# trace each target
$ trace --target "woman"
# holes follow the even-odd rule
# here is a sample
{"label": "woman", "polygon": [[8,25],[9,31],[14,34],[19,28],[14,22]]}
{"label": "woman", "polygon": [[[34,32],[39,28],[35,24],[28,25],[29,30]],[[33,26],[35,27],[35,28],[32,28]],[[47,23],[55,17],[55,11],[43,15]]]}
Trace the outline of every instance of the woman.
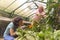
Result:
{"label": "woman", "polygon": [[46,17],[44,10],[44,7],[43,6],[39,6],[35,13],[35,15],[33,17],[32,22],[30,26],[30,28],[31,28],[36,25],[37,26],[39,22],[42,18]]}
{"label": "woman", "polygon": [[40,19],[46,16],[44,11],[44,7],[43,6],[39,6],[36,12],[34,18],[33,16],[33,21],[38,22],[40,21]]}
{"label": "woman", "polygon": [[16,32],[15,32],[17,28],[22,26],[23,24],[23,19],[20,17],[15,17],[13,21],[8,25],[5,31],[3,37],[4,35],[4,40],[14,40],[14,36],[16,36]]}

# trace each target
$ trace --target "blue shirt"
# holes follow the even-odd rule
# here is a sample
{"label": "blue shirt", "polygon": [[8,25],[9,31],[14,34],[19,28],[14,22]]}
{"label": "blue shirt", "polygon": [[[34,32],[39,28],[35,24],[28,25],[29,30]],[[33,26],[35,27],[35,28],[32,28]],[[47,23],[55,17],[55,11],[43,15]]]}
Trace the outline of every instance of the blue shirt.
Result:
{"label": "blue shirt", "polygon": [[3,36],[4,37],[10,34],[10,32],[9,32],[12,27],[13,29],[14,25],[12,21],[11,24],[10,22],[6,29]]}

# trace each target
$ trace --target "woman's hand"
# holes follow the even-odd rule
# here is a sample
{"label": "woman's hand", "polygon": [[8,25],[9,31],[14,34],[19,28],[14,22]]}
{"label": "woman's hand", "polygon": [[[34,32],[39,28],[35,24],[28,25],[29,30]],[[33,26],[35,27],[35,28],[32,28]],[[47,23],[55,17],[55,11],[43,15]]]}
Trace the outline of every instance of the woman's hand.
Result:
{"label": "woman's hand", "polygon": [[12,28],[10,30],[10,35],[12,36],[16,35],[16,34]]}
{"label": "woman's hand", "polygon": [[24,25],[19,28],[24,29],[27,27]]}

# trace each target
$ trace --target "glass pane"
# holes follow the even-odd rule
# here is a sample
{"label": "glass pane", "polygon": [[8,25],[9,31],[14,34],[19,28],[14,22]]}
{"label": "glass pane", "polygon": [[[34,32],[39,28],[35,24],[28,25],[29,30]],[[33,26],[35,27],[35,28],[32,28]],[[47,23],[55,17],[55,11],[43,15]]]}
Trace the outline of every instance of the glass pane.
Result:
{"label": "glass pane", "polygon": [[5,8],[15,0],[0,0],[0,5],[1,7],[0,8],[4,8],[3,9]]}
{"label": "glass pane", "polygon": [[25,4],[21,7],[14,12],[17,13],[18,13],[25,10],[30,4],[31,6],[31,3],[27,3]]}
{"label": "glass pane", "polygon": [[25,0],[17,0],[16,2],[11,5],[11,6],[4,11],[7,11],[7,9],[10,10],[11,10],[10,13],[12,11],[22,4],[27,1]]}
{"label": "glass pane", "polygon": [[[29,2],[29,1],[32,1],[32,0],[29,0],[29,1],[28,0],[16,0],[16,1],[15,0],[0,0],[0,9],[3,10],[6,8],[6,10],[5,11],[7,11],[7,12],[12,12],[15,9],[24,3],[24,2],[28,1],[29,3],[27,3],[20,7],[20,8],[19,8],[14,13],[19,15],[27,17],[34,13],[37,7],[33,2]],[[44,6],[44,8],[46,8],[46,4],[41,2],[37,2],[42,0],[37,0],[35,2],[39,7],[41,3]],[[47,2],[47,0],[45,0],[43,2]],[[13,4],[10,3],[14,2]],[[32,15],[32,16],[34,16]],[[15,1],[15,2],[14,1]],[[10,5],[11,4],[11,5]],[[10,5],[10,6],[9,6]],[[9,7],[8,6],[9,6]],[[7,7],[8,7],[8,8]]]}

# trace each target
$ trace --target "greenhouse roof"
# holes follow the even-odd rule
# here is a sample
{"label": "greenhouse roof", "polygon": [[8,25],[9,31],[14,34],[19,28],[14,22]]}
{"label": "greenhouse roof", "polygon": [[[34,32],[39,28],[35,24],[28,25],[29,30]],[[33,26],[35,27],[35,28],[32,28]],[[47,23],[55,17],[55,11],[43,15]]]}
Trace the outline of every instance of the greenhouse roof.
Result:
{"label": "greenhouse roof", "polygon": [[12,13],[19,15],[26,17],[33,17],[33,15],[38,6],[41,4],[45,7],[46,7],[46,4],[47,0],[44,0],[43,2],[40,0],[0,0],[0,10],[2,10],[6,12],[10,13],[14,12]]}

